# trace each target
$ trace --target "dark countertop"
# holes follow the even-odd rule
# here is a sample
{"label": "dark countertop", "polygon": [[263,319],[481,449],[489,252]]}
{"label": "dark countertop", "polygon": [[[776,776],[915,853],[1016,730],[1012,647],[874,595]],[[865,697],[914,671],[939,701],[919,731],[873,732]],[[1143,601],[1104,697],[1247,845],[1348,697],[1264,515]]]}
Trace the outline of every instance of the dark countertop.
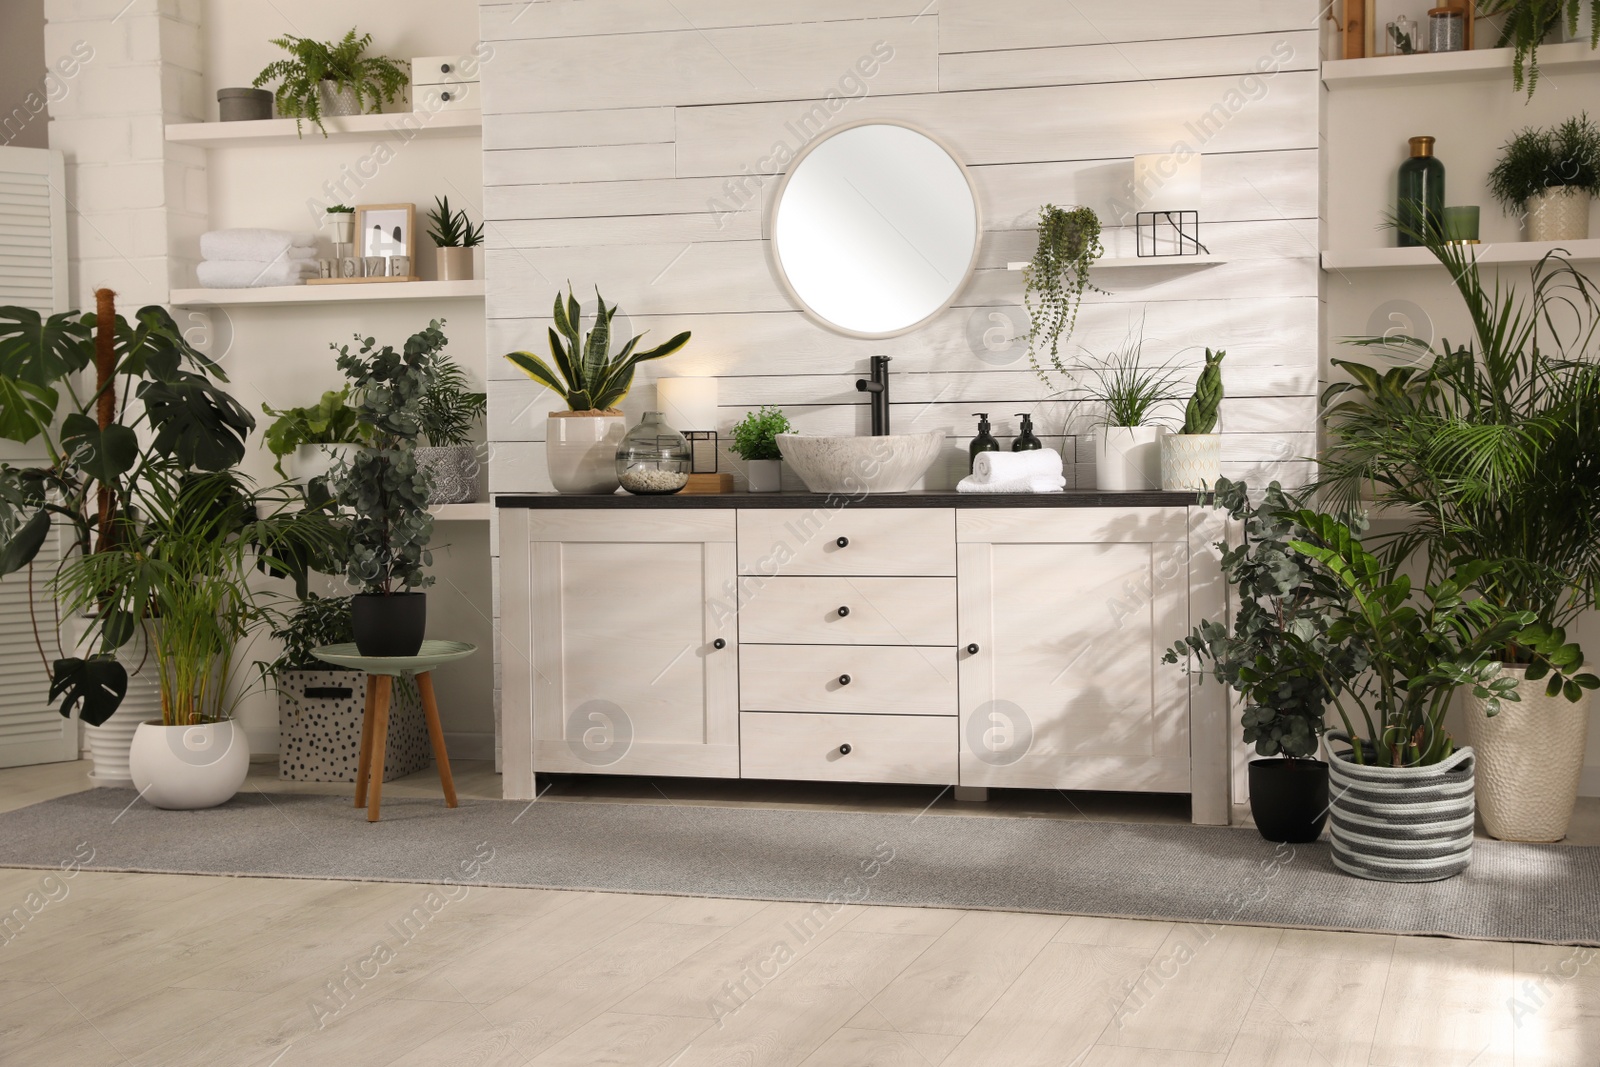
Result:
{"label": "dark countertop", "polygon": [[1153,491],[1107,492],[1085,489],[1070,489],[1055,493],[1029,494],[984,494],[943,491],[867,494],[826,494],[806,492],[750,493],[637,496],[620,492],[611,494],[560,494],[556,493],[502,494],[493,498],[497,508],[558,509],[769,509],[853,506],[871,508],[1089,508],[1112,507],[1180,507],[1195,504],[1201,499],[1198,493]]}

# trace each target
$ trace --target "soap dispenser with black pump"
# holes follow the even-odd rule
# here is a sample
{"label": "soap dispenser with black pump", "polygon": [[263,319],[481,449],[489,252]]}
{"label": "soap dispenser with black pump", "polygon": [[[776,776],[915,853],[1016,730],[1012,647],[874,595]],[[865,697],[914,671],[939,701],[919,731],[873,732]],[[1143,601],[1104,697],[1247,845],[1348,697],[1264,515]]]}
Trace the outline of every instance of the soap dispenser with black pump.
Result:
{"label": "soap dispenser with black pump", "polygon": [[1021,421],[1019,432],[1012,445],[1012,452],[1022,452],[1042,449],[1042,441],[1034,434],[1030,413],[1018,413]]}
{"label": "soap dispenser with black pump", "polygon": [[984,452],[996,452],[1000,450],[999,441],[992,435],[987,413],[974,413],[979,420],[978,434],[969,445],[969,474],[971,473],[977,455]]}

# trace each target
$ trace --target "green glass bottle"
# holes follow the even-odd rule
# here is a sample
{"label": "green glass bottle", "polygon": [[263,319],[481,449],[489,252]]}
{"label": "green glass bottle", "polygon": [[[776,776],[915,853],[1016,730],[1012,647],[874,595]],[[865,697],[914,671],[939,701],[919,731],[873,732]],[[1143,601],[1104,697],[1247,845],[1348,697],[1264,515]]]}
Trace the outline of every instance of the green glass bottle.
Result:
{"label": "green glass bottle", "polygon": [[1042,449],[1042,442],[1034,433],[1030,414],[1024,413],[1019,413],[1021,424],[1019,432],[1012,445],[1012,451],[1018,452]]}
{"label": "green glass bottle", "polygon": [[1398,228],[1398,246],[1411,247],[1424,244],[1420,235],[1441,229],[1445,199],[1445,168],[1433,154],[1435,139],[1431,136],[1417,136],[1409,138],[1410,156],[1399,168],[1396,213]]}
{"label": "green glass bottle", "polygon": [[999,441],[992,435],[987,413],[974,413],[979,420],[978,434],[969,445],[969,475],[977,455],[983,452],[995,452],[1000,450]]}

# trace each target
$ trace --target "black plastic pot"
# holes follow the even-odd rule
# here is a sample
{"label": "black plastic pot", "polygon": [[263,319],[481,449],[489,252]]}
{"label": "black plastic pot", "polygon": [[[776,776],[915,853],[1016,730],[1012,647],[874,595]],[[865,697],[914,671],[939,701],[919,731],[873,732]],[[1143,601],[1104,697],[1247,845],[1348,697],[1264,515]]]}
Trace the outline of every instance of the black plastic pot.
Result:
{"label": "black plastic pot", "polygon": [[1329,767],[1324,761],[1307,759],[1265,758],[1250,761],[1248,771],[1250,806],[1258,831],[1265,840],[1286,843],[1309,843],[1318,839],[1327,820],[1329,804]]}
{"label": "black plastic pot", "polygon": [[405,657],[417,655],[423,642],[426,626],[426,595],[418,591],[385,596],[380,594],[358,594],[353,597],[353,623],[355,642],[361,655],[376,657]]}

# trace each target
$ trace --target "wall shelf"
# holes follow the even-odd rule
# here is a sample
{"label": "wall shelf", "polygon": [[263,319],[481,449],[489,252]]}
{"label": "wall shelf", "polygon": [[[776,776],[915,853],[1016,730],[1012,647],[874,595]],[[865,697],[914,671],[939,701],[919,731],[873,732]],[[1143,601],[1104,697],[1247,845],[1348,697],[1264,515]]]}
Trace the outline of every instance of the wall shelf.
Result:
{"label": "wall shelf", "polygon": [[[1476,261],[1481,266],[1520,265],[1532,266],[1552,250],[1562,249],[1573,263],[1600,262],[1600,238],[1574,241],[1552,242],[1490,242],[1478,246]],[[1422,268],[1439,265],[1437,260],[1426,248],[1410,247],[1387,247],[1383,248],[1323,251],[1320,256],[1323,271],[1353,271]]]}
{"label": "wall shelf", "polygon": [[[1198,269],[1219,265],[1228,262],[1224,258],[1207,254],[1191,256],[1135,257],[1105,258],[1097,260],[1092,264],[1092,269],[1156,268],[1175,268]],[[1013,261],[1006,264],[1007,271],[1022,271],[1031,265],[1029,261]]]}
{"label": "wall shelf", "polygon": [[481,111],[447,111],[435,112],[390,113],[323,119],[328,135],[325,139],[314,124],[306,122],[304,136],[299,136],[295,119],[170,124],[165,127],[165,140],[208,148],[278,146],[294,144],[330,143],[356,141],[371,142],[374,138],[399,140],[480,137],[482,132]]}
{"label": "wall shelf", "polygon": [[[1439,84],[1504,79],[1508,93],[1512,91],[1512,63],[1514,50],[1509,47],[1444,53],[1324,61],[1322,68],[1322,83],[1331,91],[1360,88]],[[1600,71],[1600,52],[1591,48],[1586,40],[1540,46],[1538,57],[1541,75]]]}
{"label": "wall shelf", "polygon": [[489,522],[493,516],[493,505],[487,502],[437,505],[428,508],[429,512],[436,521],[467,522]]}
{"label": "wall shelf", "polygon": [[222,289],[173,289],[167,303],[177,307],[257,305],[261,306],[433,299],[483,299],[487,290],[483,279],[464,281],[424,281],[389,284],[307,285]]}

